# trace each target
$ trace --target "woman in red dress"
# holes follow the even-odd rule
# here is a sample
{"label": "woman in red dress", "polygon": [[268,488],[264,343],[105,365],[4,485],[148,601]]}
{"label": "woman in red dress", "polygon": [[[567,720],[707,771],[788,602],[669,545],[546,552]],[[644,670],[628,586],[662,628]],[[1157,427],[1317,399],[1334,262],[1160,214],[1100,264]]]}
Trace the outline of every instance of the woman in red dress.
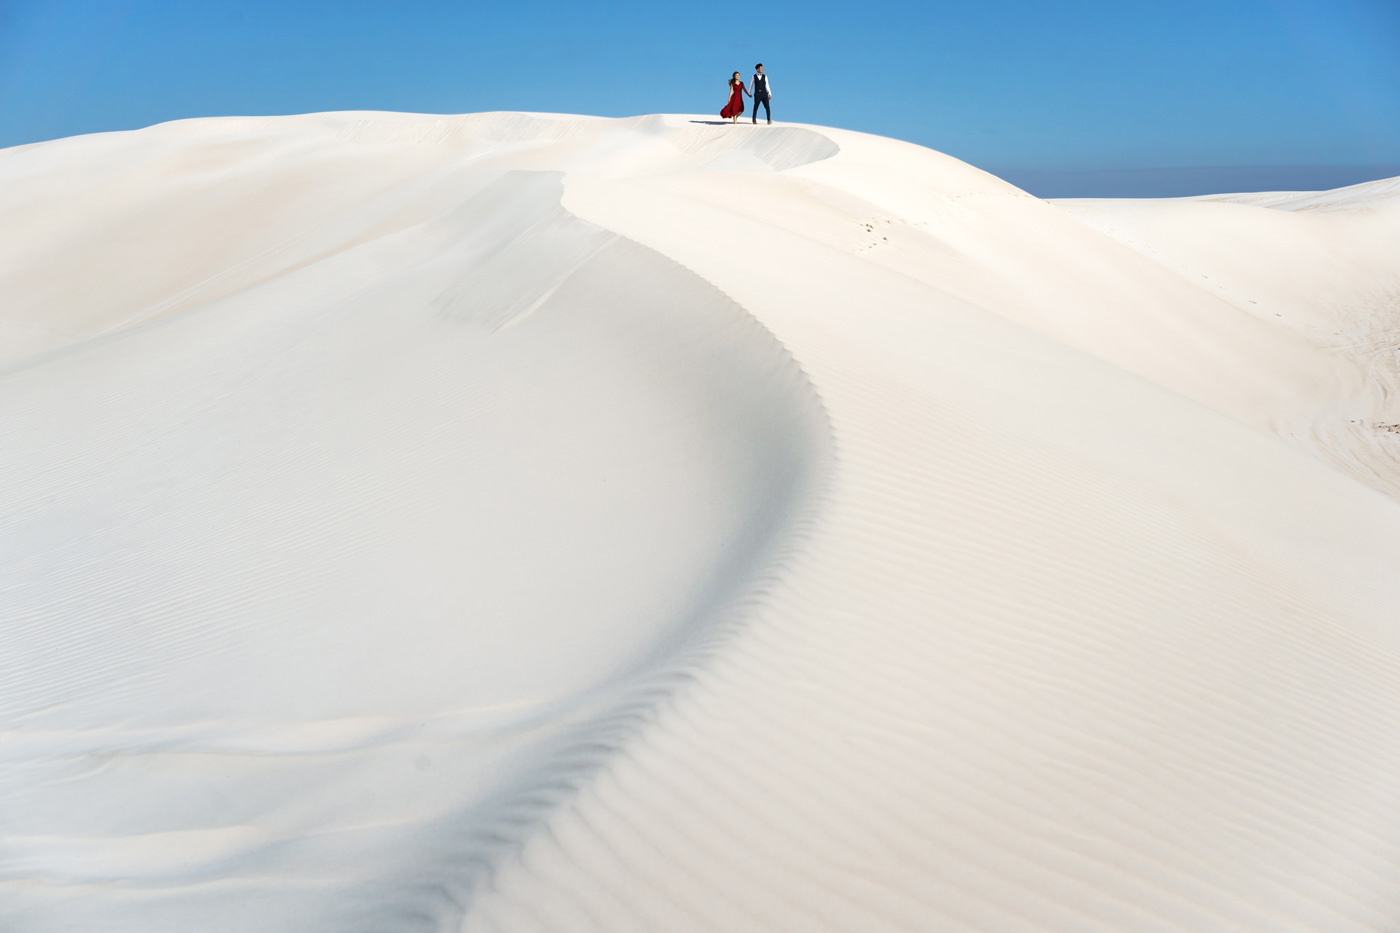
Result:
{"label": "woman in red dress", "polygon": [[735,71],[729,81],[730,95],[728,103],[720,114],[722,118],[731,118],[731,122],[737,122],[737,118],[744,113],[743,96],[749,93],[740,76],[740,72]]}

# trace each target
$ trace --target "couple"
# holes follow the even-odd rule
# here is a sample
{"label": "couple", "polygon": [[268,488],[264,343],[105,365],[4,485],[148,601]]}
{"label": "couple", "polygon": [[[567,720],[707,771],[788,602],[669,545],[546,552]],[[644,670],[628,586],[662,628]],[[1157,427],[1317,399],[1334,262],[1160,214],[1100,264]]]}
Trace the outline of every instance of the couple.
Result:
{"label": "couple", "polygon": [[731,118],[731,122],[737,122],[738,116],[742,115],[744,108],[743,96],[747,94],[753,98],[753,123],[757,124],[757,110],[760,102],[764,108],[768,124],[772,124],[770,104],[772,97],[768,79],[764,71],[764,66],[760,63],[755,66],[756,72],[753,77],[751,91],[740,78],[740,72],[735,71],[729,81],[730,100],[720,114],[722,118]]}

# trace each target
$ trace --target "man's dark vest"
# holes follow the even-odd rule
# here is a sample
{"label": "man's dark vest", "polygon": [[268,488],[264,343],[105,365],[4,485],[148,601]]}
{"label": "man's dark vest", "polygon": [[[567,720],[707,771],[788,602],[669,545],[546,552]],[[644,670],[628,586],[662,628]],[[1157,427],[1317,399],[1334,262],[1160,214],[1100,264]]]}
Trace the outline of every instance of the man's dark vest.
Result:
{"label": "man's dark vest", "polygon": [[770,97],[768,87],[766,74],[756,74],[754,76],[754,84],[753,97],[756,99],[766,99]]}

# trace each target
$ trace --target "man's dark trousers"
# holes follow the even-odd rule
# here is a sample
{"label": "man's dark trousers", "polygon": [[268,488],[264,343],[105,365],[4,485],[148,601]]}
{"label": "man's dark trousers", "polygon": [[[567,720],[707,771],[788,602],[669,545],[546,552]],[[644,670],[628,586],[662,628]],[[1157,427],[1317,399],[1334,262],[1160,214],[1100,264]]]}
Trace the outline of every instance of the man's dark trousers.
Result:
{"label": "man's dark trousers", "polygon": [[754,96],[753,101],[753,122],[757,123],[757,114],[760,103],[765,111],[767,121],[771,123],[771,119],[770,98],[766,95],[762,97]]}

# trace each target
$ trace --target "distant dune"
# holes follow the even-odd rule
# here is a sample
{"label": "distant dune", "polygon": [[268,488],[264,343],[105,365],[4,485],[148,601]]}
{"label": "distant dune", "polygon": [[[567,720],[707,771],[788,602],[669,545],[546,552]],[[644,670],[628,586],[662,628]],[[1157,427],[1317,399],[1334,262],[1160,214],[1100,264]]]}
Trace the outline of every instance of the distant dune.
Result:
{"label": "distant dune", "polygon": [[720,125],[701,117],[337,114],[197,120],[0,150],[0,930],[13,931],[863,931],[1395,931],[1400,903],[1400,178],[1323,193],[1047,202],[957,160],[910,144],[825,127]]}
{"label": "distant dune", "polygon": [[1331,189],[1400,175],[1400,163],[1325,165],[1251,165],[1085,170],[1031,168],[1008,166],[996,170],[997,174],[1032,193],[1045,198],[1086,197],[1128,198],[1200,196],[1203,192]]}

